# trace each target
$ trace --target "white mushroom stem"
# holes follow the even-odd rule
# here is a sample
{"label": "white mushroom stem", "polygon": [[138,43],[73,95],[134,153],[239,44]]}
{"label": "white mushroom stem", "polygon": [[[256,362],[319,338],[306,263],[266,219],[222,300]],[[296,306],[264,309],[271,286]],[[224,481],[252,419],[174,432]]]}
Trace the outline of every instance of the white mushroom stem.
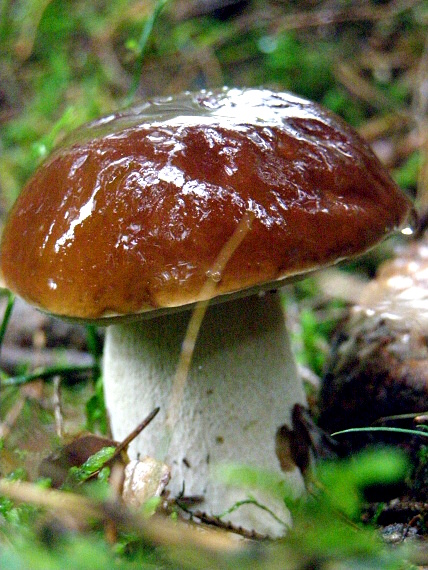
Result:
{"label": "white mushroom stem", "polygon": [[[166,414],[169,406],[173,380],[190,315],[189,311],[126,324],[113,325],[107,328],[104,361],[105,398],[114,438],[120,440],[126,437],[151,410],[160,405],[161,410],[155,420],[131,445],[129,451],[131,457],[147,455],[165,460],[172,468],[172,477],[168,489],[176,497],[184,490],[186,496],[201,495],[205,500],[195,508],[212,515],[220,514],[251,495],[281,518],[289,522],[282,502],[247,489],[226,488],[213,474],[213,467],[223,463],[238,463],[260,467],[282,473],[275,448],[277,430],[285,424],[291,428],[291,412],[296,403],[305,404],[305,397],[292,354],[279,295],[275,292],[227,302],[209,307],[202,324],[182,400],[176,415],[177,420],[166,451],[165,444],[167,436]],[[245,505],[224,519],[247,529],[276,536],[285,531],[271,515],[254,505]],[[299,471],[295,468],[283,474],[298,494],[304,486]]]}

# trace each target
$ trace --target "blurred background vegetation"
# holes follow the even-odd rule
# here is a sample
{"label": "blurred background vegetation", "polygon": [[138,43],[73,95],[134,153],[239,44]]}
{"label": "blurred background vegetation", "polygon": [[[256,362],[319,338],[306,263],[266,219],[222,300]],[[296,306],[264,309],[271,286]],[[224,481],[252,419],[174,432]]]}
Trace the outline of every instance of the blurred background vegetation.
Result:
{"label": "blurred background vegetation", "polygon": [[[290,0],[0,0],[0,221],[4,217],[27,179],[56,144],[70,131],[82,123],[143,98],[173,94],[184,90],[211,89],[223,86],[262,86],[291,91],[324,104],[354,125],[369,142],[401,186],[413,196],[421,213],[428,209],[428,41],[428,4],[424,1]],[[71,538],[64,517],[53,521],[34,506],[17,506],[7,498],[0,499],[0,568],[8,568],[221,568],[392,568],[413,567],[400,556],[386,552],[373,535],[355,527],[366,470],[372,473],[379,460],[365,458],[356,471],[346,463],[324,473],[324,484],[344,492],[302,505],[295,505],[296,530],[285,542],[274,546],[252,545],[249,551],[239,552],[200,544],[177,548],[181,539],[162,539],[136,532],[132,524],[116,539],[109,538],[108,525],[99,524],[89,539],[78,532]],[[303,310],[300,325],[302,360],[320,375],[323,364],[322,344],[333,327],[334,317],[317,323],[312,310]],[[299,303],[317,294],[311,281],[300,284],[293,294]],[[98,391],[87,403],[89,426],[101,408]],[[385,471],[377,477],[399,477],[404,468],[398,459],[391,468],[385,459]],[[21,478],[25,475],[15,471],[9,478]],[[152,547],[161,543],[160,552]]]}
{"label": "blurred background vegetation", "polygon": [[263,86],[289,90],[325,104],[363,132],[404,185],[414,189],[418,162],[417,153],[427,105],[426,3],[421,1],[361,2],[355,0],[290,2],[279,0],[118,0],[114,1],[2,0],[0,7],[0,182],[3,209],[7,209],[34,168],[64,133],[85,121],[120,108],[135,99],[175,93],[183,90],[232,86]]}

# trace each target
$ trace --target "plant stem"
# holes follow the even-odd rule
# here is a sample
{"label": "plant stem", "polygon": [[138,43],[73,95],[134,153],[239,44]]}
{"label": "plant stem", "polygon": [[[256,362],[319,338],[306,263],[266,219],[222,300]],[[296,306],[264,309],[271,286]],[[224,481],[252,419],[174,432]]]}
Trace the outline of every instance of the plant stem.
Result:
{"label": "plant stem", "polygon": [[145,23],[138,43],[138,56],[135,65],[135,70],[132,83],[125,100],[125,104],[128,105],[132,103],[138,89],[140,78],[140,74],[149,38],[152,32],[155,23],[158,17],[168,2],[170,0],[158,0],[151,14]]}
{"label": "plant stem", "polygon": [[64,376],[80,375],[92,372],[97,372],[100,368],[96,365],[84,366],[71,366],[63,365],[48,367],[44,369],[34,371],[33,373],[20,375],[7,378],[2,380],[2,387],[11,386],[19,386],[33,381],[37,379],[50,379],[57,375]]}
{"label": "plant stem", "polygon": [[9,290],[4,290],[8,298],[6,307],[2,322],[0,326],[0,350],[2,345],[7,328],[10,319],[14,304],[15,297]]}

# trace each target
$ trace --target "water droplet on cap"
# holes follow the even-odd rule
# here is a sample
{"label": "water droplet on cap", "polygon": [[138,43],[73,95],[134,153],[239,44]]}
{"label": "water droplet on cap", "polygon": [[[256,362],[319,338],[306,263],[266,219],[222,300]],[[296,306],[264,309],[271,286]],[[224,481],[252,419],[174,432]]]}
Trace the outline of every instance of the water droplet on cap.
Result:
{"label": "water droplet on cap", "polygon": [[208,278],[217,283],[221,280],[221,272],[219,271],[208,270],[206,273],[207,278]]}

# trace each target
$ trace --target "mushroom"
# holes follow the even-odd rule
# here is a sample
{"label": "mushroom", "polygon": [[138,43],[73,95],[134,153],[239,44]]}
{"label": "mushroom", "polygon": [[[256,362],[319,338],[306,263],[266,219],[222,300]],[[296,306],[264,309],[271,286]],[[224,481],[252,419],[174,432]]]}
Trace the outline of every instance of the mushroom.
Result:
{"label": "mushroom", "polygon": [[[406,223],[411,205],[361,138],[340,119],[318,105],[288,93],[279,93],[264,89],[225,89],[153,100],[96,121],[78,130],[41,166],[23,190],[8,219],[3,235],[1,267],[6,284],[29,302],[59,317],[107,324],[103,371],[106,402],[114,438],[121,440],[154,406],[162,407],[156,423],[137,438],[130,450],[131,455],[161,456],[173,467],[169,493],[201,496],[197,509],[216,516],[248,497],[247,490],[225,488],[211,467],[229,461],[275,470],[301,492],[302,477],[285,452],[276,448],[277,435],[283,425],[291,426],[292,407],[305,404],[305,395],[292,355],[278,290],[285,281],[365,252]],[[222,271],[203,322],[176,421],[169,442],[165,445],[167,414],[173,378],[190,315],[218,255],[248,211],[253,217],[251,228]],[[285,530],[274,517],[254,504],[245,504],[224,518],[246,528],[275,536]],[[280,517],[285,517],[285,506],[252,490],[250,495]]]}
{"label": "mushroom", "polygon": [[[428,410],[428,234],[421,239],[408,243],[398,249],[395,256],[380,265],[375,278],[361,288],[359,301],[351,309],[348,317],[337,331],[333,343],[333,349],[326,367],[319,403],[320,412],[319,425],[330,433],[350,428],[358,428],[386,424],[412,428],[415,414],[422,414]],[[374,441],[391,440],[391,433],[377,433],[358,432],[351,435],[347,445],[354,450]],[[412,440],[407,435],[402,437],[409,446]]]}

